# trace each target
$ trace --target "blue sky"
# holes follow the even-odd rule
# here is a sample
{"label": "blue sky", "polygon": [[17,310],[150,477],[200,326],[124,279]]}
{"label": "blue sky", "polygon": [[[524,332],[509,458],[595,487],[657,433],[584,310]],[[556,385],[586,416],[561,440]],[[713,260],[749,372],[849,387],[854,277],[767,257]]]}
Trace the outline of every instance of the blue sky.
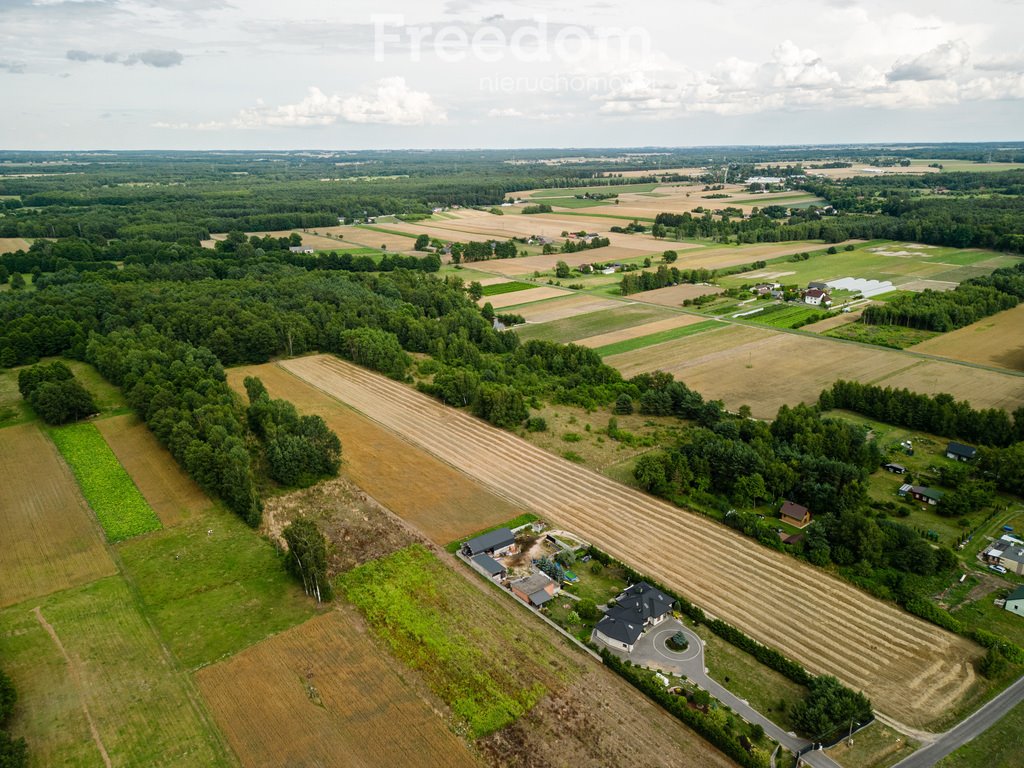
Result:
{"label": "blue sky", "polygon": [[608,146],[1019,139],[1024,109],[1024,1],[912,2],[699,0],[664,2],[530,0],[514,3],[473,0],[360,3],[323,0],[228,2],[222,0],[0,0],[0,91],[7,115],[0,127],[0,149],[271,148]]}

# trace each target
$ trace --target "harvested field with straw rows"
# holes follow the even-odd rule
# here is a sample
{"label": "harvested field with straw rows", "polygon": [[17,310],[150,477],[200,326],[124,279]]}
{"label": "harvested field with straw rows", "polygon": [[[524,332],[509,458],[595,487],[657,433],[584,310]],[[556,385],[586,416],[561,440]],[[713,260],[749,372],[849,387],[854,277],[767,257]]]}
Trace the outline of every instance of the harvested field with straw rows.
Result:
{"label": "harvested field with straw rows", "polygon": [[815,568],[761,546],[728,529],[654,499],[537,448],[464,413],[452,410],[405,386],[332,357],[316,356],[281,363],[289,370],[503,494],[583,536],[643,572],[650,574],[759,640],[806,664],[813,672],[834,674],[851,686],[865,690],[879,710],[913,726],[925,726],[939,718],[977,687],[973,663],[982,655],[980,647],[873,598]]}

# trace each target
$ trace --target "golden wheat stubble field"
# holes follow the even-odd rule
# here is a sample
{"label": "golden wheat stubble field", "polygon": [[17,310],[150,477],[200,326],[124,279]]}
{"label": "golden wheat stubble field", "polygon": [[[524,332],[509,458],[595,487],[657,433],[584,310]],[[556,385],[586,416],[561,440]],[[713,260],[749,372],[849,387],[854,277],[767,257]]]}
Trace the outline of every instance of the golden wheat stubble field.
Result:
{"label": "golden wheat stubble field", "polygon": [[820,570],[763,547],[719,525],[687,513],[546,452],[466,414],[445,407],[407,387],[327,355],[281,362],[283,367],[501,493],[566,528],[574,530],[632,566],[669,585],[711,612],[804,664],[815,673],[829,673],[869,695],[878,710],[909,725],[923,727],[936,720],[965,696],[976,681],[973,663],[983,654],[978,646],[871,597]]}

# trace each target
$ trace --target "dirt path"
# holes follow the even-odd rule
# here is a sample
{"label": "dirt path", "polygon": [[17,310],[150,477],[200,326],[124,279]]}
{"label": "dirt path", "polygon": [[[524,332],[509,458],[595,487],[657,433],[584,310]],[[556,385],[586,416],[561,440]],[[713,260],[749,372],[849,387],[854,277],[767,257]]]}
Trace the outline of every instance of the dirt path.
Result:
{"label": "dirt path", "polygon": [[409,388],[331,357],[319,356],[284,362],[283,367],[508,498],[514,499],[548,519],[587,538],[616,557],[659,580],[763,642],[804,663],[812,672],[834,674],[848,685],[865,691],[880,710],[915,727],[927,726],[956,704],[976,682],[973,661],[981,657],[980,647],[911,616],[817,569],[761,546],[717,524],[685,512],[544,451],[461,412],[454,411]]}
{"label": "dirt path", "polygon": [[41,608],[37,606],[33,611],[38,622],[48,634],[66,662],[75,687],[81,695],[82,709],[90,730],[93,739],[99,751],[106,768],[112,768],[112,763],[103,743],[84,697],[85,689],[78,663],[70,657],[52,625],[46,620],[42,613]]}

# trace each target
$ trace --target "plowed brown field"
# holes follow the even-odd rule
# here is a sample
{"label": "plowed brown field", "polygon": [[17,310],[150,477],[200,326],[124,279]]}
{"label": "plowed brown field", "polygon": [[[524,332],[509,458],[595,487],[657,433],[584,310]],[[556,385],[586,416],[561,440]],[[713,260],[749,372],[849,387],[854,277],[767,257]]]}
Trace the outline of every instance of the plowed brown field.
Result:
{"label": "plowed brown field", "polygon": [[211,507],[213,503],[193,480],[187,476],[167,450],[162,447],[146,425],[133,415],[123,415],[96,421],[96,426],[147,501],[165,526],[174,525],[195,513]]}
{"label": "plowed brown field", "polygon": [[55,449],[35,424],[24,424],[0,430],[0,529],[3,541],[0,552],[0,607],[90,582],[115,572],[115,567],[105,548],[97,525],[93,520],[75,480]]}
{"label": "plowed brown field", "polygon": [[284,362],[282,366],[504,495],[580,534],[624,561],[662,581],[759,640],[804,663],[813,672],[834,674],[853,687],[865,690],[878,709],[911,725],[923,726],[937,719],[964,696],[976,680],[972,662],[981,656],[981,648],[869,596],[819,570],[761,546],[725,528],[661,502],[551,454],[461,412],[451,410],[412,389],[332,357],[316,356]]}
{"label": "plowed brown field", "polygon": [[350,611],[334,611],[274,637],[230,659],[199,671],[196,678],[215,718],[244,766],[308,766],[350,768],[378,766],[434,766],[471,767],[479,764],[428,703],[405,679],[388,656],[371,640],[358,617]]}

